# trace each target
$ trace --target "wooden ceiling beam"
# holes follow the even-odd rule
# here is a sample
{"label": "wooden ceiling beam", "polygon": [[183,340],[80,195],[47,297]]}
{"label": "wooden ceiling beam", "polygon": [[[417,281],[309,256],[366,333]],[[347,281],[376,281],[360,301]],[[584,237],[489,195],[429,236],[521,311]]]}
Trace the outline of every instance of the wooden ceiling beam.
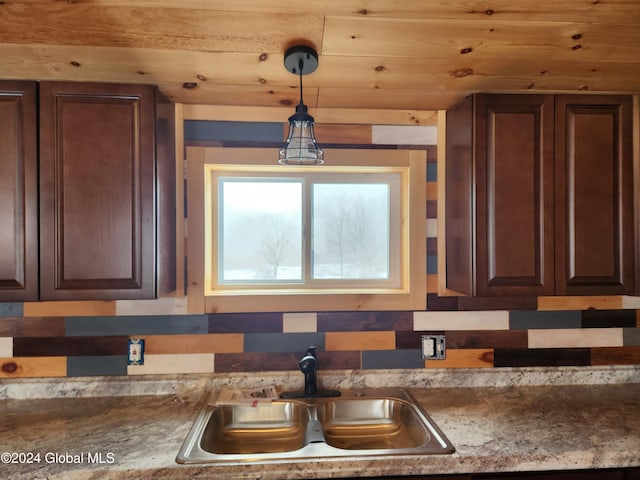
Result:
{"label": "wooden ceiling beam", "polygon": [[[318,108],[311,112],[318,124],[386,125],[437,125],[437,112],[433,111],[404,110],[390,109],[355,109],[333,108]],[[211,120],[230,121],[277,122],[286,123],[288,117],[294,111],[289,107],[245,107],[222,105],[198,105],[192,104],[183,106],[185,120]]]}

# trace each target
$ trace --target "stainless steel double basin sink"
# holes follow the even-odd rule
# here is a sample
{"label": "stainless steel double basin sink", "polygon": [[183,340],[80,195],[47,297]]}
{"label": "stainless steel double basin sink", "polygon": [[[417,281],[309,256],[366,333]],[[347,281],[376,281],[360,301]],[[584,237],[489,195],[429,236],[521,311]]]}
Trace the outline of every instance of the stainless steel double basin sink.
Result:
{"label": "stainless steel double basin sink", "polygon": [[176,459],[177,463],[207,463],[240,464],[248,462],[288,462],[309,459],[343,457],[436,454],[454,453],[455,448],[428,415],[408,392],[402,389],[342,391],[340,398],[306,398],[281,400],[255,405],[215,405],[209,402],[199,414]]}

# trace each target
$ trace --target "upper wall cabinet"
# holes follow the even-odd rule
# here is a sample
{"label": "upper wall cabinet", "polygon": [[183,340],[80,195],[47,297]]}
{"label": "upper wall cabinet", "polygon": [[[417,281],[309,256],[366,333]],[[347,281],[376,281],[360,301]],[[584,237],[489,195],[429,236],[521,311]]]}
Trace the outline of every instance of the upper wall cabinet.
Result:
{"label": "upper wall cabinet", "polygon": [[632,135],[632,97],[619,95],[492,95],[478,94],[470,97],[447,114],[446,175],[446,232],[447,288],[464,294],[482,296],[632,294],[636,292],[635,277],[638,266],[634,253],[634,217]]}
{"label": "upper wall cabinet", "polygon": [[[175,247],[175,171],[172,109],[163,104],[155,87],[138,85],[112,85],[54,82],[40,82],[39,87],[39,227],[39,300],[126,299],[155,298],[158,289],[171,290],[171,281],[163,283],[164,278],[175,278],[175,258],[171,253]],[[16,219],[13,236],[18,240],[24,236]],[[35,130],[35,103],[31,103],[30,126]],[[35,202],[37,197],[35,190],[24,197],[26,203]],[[14,191],[22,188],[19,175],[14,174]],[[18,296],[5,292],[9,299],[17,300]],[[25,257],[31,262],[35,256],[25,252]],[[11,165],[3,153],[2,162]],[[30,293],[27,299],[37,299]]]}
{"label": "upper wall cabinet", "polygon": [[37,164],[37,122],[36,107],[37,95],[35,82],[6,82],[0,82],[0,301],[23,301],[37,299],[38,285]]}

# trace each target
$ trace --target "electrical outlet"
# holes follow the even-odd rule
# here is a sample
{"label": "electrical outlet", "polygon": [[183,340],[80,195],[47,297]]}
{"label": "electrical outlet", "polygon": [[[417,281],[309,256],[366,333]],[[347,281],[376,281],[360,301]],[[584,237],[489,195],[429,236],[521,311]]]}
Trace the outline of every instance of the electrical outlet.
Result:
{"label": "electrical outlet", "polygon": [[144,339],[136,337],[130,337],[128,344],[128,365],[144,365],[144,351],[145,343]]}
{"label": "electrical outlet", "polygon": [[422,359],[442,360],[446,358],[446,352],[445,335],[422,335]]}

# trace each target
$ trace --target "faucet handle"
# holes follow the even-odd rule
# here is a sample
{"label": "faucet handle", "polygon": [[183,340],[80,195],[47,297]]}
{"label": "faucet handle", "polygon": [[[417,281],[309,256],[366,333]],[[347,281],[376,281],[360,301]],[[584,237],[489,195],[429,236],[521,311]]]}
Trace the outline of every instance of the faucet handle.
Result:
{"label": "faucet handle", "polygon": [[305,355],[310,356],[316,357],[316,346],[309,346],[306,351]]}

